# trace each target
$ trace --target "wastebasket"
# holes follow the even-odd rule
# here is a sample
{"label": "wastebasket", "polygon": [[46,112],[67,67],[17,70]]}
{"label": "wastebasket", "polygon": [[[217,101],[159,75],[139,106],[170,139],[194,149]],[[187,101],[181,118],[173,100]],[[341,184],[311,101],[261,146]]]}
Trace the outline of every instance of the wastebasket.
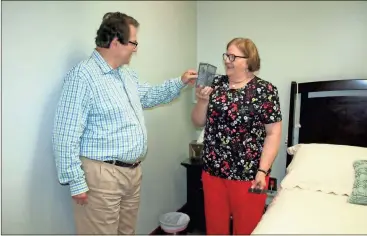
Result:
{"label": "wastebasket", "polygon": [[177,234],[185,230],[189,224],[190,218],[187,214],[179,212],[171,212],[163,214],[159,218],[160,226],[164,232],[168,233],[169,234]]}

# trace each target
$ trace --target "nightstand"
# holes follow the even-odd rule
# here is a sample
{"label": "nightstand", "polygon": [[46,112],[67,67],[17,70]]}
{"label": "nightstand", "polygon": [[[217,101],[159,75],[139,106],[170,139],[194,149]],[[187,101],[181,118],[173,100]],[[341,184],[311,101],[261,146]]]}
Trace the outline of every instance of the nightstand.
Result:
{"label": "nightstand", "polygon": [[188,214],[190,218],[190,222],[188,227],[188,231],[191,232],[194,230],[197,230],[201,232],[206,232],[205,219],[204,203],[204,199],[202,183],[201,177],[202,171],[202,164],[201,160],[187,159],[180,164],[185,167],[186,167],[187,171],[187,208]]}
{"label": "nightstand", "polygon": [[277,193],[277,191],[270,191],[272,192],[268,192],[267,194],[266,205],[265,203],[264,213],[265,213],[269,205],[270,205]]}

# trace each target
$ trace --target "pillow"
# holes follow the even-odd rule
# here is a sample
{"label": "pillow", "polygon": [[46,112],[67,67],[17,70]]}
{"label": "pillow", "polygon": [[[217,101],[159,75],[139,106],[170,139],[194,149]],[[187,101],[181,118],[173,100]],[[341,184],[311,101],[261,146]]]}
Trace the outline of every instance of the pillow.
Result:
{"label": "pillow", "polygon": [[[292,146],[288,148],[287,147],[287,152],[289,155],[293,155],[292,161],[288,166],[286,169],[288,171],[292,169],[293,164],[295,161],[296,156],[295,154],[296,154],[298,150],[302,145],[303,144],[299,144]],[[301,156],[299,155],[297,155],[297,156]]]}
{"label": "pillow", "polygon": [[357,160],[367,160],[367,148],[343,145],[321,144],[299,144],[293,153],[294,157],[291,163],[287,169],[287,174],[281,183],[281,187],[286,189],[298,187],[304,189],[350,196],[354,182],[354,172],[353,163]]}
{"label": "pillow", "polygon": [[352,204],[363,205],[367,205],[367,161],[365,160],[358,160],[360,161],[355,161],[353,165],[355,172],[355,178],[353,187],[352,192],[348,199],[348,202]]}

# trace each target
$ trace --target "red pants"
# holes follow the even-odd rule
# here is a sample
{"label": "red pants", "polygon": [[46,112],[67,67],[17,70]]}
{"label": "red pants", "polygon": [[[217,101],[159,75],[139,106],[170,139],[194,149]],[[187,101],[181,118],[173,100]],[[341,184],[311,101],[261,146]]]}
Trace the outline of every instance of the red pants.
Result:
{"label": "red pants", "polygon": [[[267,197],[266,194],[259,194],[247,193],[252,184],[251,181],[245,181],[227,180],[209,175],[209,174],[203,170],[202,177],[204,196],[204,202],[206,222],[206,230],[208,235],[230,235],[230,214],[233,218],[233,234],[238,235],[250,235],[255,228],[262,217]],[[266,177],[267,185],[270,177]]]}

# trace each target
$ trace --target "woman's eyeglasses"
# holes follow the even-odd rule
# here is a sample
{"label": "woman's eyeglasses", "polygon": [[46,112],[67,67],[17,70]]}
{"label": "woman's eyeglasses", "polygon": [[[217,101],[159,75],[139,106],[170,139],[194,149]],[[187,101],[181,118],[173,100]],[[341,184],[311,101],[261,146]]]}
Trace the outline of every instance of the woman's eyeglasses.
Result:
{"label": "woman's eyeglasses", "polygon": [[236,58],[242,58],[246,59],[249,57],[237,56],[233,54],[231,54],[223,53],[223,60],[226,61],[227,59],[231,62],[234,62]]}

